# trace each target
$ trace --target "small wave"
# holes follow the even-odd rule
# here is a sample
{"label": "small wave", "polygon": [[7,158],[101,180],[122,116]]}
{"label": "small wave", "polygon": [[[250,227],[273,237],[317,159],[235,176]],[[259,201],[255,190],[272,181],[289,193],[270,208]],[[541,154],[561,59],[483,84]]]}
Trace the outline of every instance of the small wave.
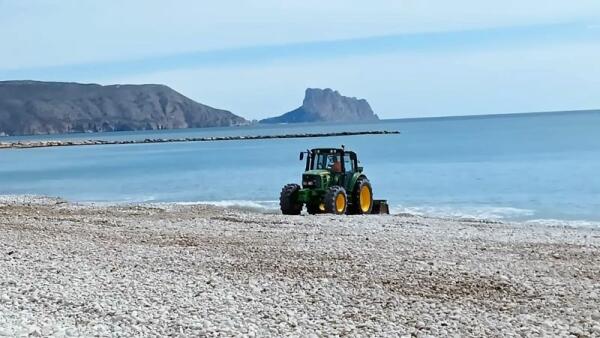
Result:
{"label": "small wave", "polygon": [[[408,214],[422,216],[458,219],[477,219],[508,222],[515,221],[523,224],[543,226],[574,227],[583,227],[600,228],[600,221],[575,220],[532,218],[537,213],[533,210],[510,207],[485,206],[409,206],[397,205],[390,207],[390,214]],[[146,196],[142,200],[135,198],[118,201],[88,201],[79,203],[84,205],[89,204],[103,206],[130,204],[150,204],[159,206],[172,204],[181,205],[206,205],[265,213],[279,213],[279,200],[229,200],[207,201],[156,201],[154,196]],[[7,201],[15,196],[0,196],[0,203],[4,197]]]}
{"label": "small wave", "polygon": [[485,219],[502,221],[500,220],[513,220],[524,219],[535,214],[533,210],[508,207],[486,206],[400,206],[391,207],[391,213],[405,213],[422,216],[428,216],[454,218],[464,218]]}
{"label": "small wave", "polygon": [[39,195],[0,195],[0,204],[15,204],[13,203],[22,204],[26,203],[31,204],[51,204],[64,203],[67,201],[61,198],[49,196]]}
{"label": "small wave", "polygon": [[543,226],[562,227],[585,228],[600,228],[600,222],[589,221],[583,220],[571,220],[549,219],[531,219],[533,220],[528,220],[524,222],[526,224]]}
{"label": "small wave", "polygon": [[[522,209],[509,207],[477,206],[452,207],[448,206],[414,206],[410,207],[404,206],[391,207],[390,213],[395,214],[406,213],[415,215],[426,216],[454,218],[467,218],[497,220],[524,220],[534,215],[534,211],[526,209]],[[193,205],[202,204],[211,205],[228,208],[244,209],[270,213],[275,212],[279,212],[279,201],[275,200],[262,201],[242,200],[222,200],[218,201],[175,202],[176,204],[183,205]]]}
{"label": "small wave", "polygon": [[271,212],[279,210],[279,201],[262,201],[240,200],[222,200],[218,201],[206,201],[184,202],[175,202],[175,204],[182,205],[211,205],[220,207],[244,209],[259,210],[267,212]]}

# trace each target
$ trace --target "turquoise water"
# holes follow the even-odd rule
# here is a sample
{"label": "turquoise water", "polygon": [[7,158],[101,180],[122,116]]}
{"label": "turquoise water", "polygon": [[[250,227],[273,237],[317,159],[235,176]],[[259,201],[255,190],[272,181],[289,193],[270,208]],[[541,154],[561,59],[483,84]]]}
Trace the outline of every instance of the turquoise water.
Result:
{"label": "turquoise water", "polygon": [[4,141],[19,139],[125,139],[155,137],[175,137],[272,134],[326,131],[369,130],[401,130],[401,135],[361,136],[327,138],[119,145],[11,150],[0,151],[0,194],[34,194],[59,196],[76,201],[115,202],[209,202],[225,205],[235,204],[275,209],[280,189],[286,183],[299,181],[304,165],[298,159],[298,153],[307,148],[345,145],[356,151],[373,185],[375,198],[388,199],[394,212],[414,212],[445,216],[466,216],[516,220],[546,219],[600,221],[600,113],[576,113],[425,119],[392,120],[366,124],[308,124],[281,126],[263,126],[162,131],[0,138]]}

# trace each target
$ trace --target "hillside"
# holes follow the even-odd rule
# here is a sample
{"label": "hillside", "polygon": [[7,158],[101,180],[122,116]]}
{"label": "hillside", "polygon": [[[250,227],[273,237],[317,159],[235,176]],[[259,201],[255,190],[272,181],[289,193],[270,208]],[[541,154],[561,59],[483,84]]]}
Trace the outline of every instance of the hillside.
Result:
{"label": "hillside", "polygon": [[0,135],[52,134],[57,133],[144,130],[229,126],[248,123],[246,120],[227,111],[213,108],[194,101],[164,85],[107,85],[29,81],[0,81]]}

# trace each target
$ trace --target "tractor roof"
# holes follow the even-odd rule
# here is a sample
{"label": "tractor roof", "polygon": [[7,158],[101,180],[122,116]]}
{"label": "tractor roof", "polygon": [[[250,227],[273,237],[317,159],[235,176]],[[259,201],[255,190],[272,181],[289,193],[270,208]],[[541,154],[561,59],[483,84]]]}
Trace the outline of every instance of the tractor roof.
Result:
{"label": "tractor roof", "polygon": [[354,153],[354,152],[350,150],[346,150],[341,148],[314,148],[310,150],[312,152],[321,154],[325,153],[326,154],[337,154],[342,152],[342,151],[346,153]]}
{"label": "tractor roof", "polygon": [[310,150],[312,151],[310,152],[325,153],[338,153],[343,151],[346,152],[352,152],[354,151],[350,151],[340,148],[314,148]]}

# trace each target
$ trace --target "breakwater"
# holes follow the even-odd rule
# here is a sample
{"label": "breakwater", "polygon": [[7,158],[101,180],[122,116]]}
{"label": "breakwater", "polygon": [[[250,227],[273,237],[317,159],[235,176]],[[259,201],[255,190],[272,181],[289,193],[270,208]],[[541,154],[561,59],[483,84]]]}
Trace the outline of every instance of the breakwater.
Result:
{"label": "breakwater", "polygon": [[194,137],[182,138],[149,138],[137,140],[42,140],[30,141],[8,142],[0,142],[0,149],[10,149],[37,148],[50,147],[73,146],[111,145],[128,144],[166,143],[181,142],[205,142],[222,141],[245,140],[277,139],[296,138],[333,137],[345,136],[368,135],[379,135],[400,134],[400,131],[358,131],[354,132],[311,133],[271,135],[237,136]]}

